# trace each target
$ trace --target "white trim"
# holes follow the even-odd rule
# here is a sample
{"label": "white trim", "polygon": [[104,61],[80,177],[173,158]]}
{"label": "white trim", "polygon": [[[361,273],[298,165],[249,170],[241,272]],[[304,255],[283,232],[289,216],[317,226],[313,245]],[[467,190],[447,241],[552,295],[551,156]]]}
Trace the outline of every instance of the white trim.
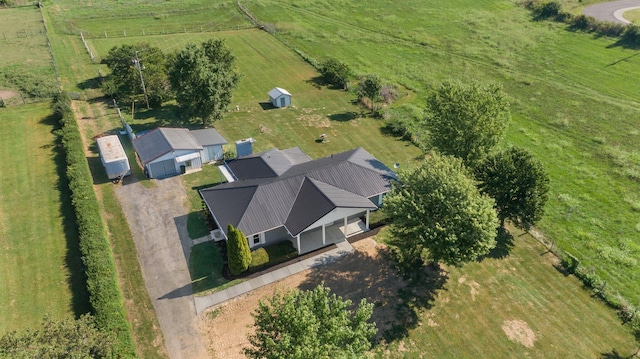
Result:
{"label": "white trim", "polygon": [[[260,232],[262,233],[257,233],[250,236],[250,238],[247,238],[249,245],[250,249],[251,248],[265,244],[265,232]],[[258,236],[259,243],[254,243],[254,240],[255,236]]]}
{"label": "white trim", "polygon": [[366,212],[366,217],[365,226],[368,231],[371,228],[369,227],[370,221],[370,211],[368,208]]}
{"label": "white trim", "polygon": [[184,162],[190,160],[201,157],[200,152],[194,152],[196,153],[191,153],[180,156],[175,157],[175,162],[178,163]]}

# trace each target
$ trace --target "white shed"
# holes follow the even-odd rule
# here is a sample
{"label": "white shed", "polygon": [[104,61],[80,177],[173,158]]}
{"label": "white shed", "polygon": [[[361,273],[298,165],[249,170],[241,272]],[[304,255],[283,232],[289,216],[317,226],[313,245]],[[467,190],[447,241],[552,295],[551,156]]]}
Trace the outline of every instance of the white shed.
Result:
{"label": "white shed", "polygon": [[116,179],[131,174],[129,162],[125,152],[117,135],[111,135],[98,138],[97,140],[97,144],[99,151],[101,160],[109,179]]}
{"label": "white shed", "polygon": [[269,99],[271,103],[274,107],[279,108],[286,107],[291,105],[291,94],[286,90],[282,88],[276,87],[269,91]]}

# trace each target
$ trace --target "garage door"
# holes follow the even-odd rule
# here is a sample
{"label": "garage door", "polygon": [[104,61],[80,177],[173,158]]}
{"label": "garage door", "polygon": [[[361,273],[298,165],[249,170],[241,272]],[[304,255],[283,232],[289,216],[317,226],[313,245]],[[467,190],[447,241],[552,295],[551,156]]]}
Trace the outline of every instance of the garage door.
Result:
{"label": "garage door", "polygon": [[173,176],[177,174],[175,163],[174,159],[170,159],[163,161],[150,164],[150,176],[153,178],[163,178]]}

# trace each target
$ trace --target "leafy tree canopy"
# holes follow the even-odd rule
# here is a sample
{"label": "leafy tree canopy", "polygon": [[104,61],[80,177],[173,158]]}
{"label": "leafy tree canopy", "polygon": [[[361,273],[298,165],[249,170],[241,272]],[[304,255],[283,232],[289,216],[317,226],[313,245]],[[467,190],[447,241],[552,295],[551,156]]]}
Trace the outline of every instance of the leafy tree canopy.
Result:
{"label": "leafy tree canopy", "polygon": [[385,198],[384,211],[389,214],[393,221],[391,229],[394,236],[393,244],[402,264],[409,267],[422,263],[423,249],[427,249],[427,257],[436,263],[443,262],[450,265],[458,265],[473,260],[488,253],[495,246],[498,222],[493,200],[479,192],[460,159],[434,154],[431,158],[415,169],[400,172],[398,182],[394,183],[391,191]]}
{"label": "leafy tree canopy", "polygon": [[231,101],[233,92],[241,77],[235,68],[235,58],[222,39],[211,39],[198,46],[194,44],[189,44],[173,58],[169,73],[169,78],[176,95],[177,102],[186,112],[188,116],[201,118],[204,127],[222,118]]}
{"label": "leafy tree canopy", "polygon": [[103,87],[108,95],[118,96],[128,101],[144,95],[142,81],[144,81],[150,105],[157,108],[170,97],[170,89],[167,72],[167,56],[158,48],[144,43],[133,45],[124,45],[113,47],[102,61],[111,69],[111,75]]}
{"label": "leafy tree canopy", "polygon": [[266,302],[260,302],[256,312],[252,314],[255,321],[255,334],[249,335],[248,339],[252,346],[244,349],[245,354],[250,358],[301,358],[353,358],[364,357],[363,353],[371,347],[370,339],[377,331],[375,324],[368,322],[373,312],[373,304],[367,304],[364,298],[355,310],[350,310],[352,302],[330,293],[330,289],[321,284],[313,290],[307,291],[294,290],[283,294],[277,294]]}
{"label": "leafy tree canopy", "polygon": [[351,71],[348,65],[345,63],[336,59],[330,58],[321,65],[320,71],[326,81],[332,85],[341,87],[346,90],[348,86],[349,77],[351,76]]}
{"label": "leafy tree canopy", "polygon": [[519,228],[527,230],[540,220],[544,212],[544,207],[548,199],[549,181],[549,176],[542,164],[528,151],[518,148],[511,148],[490,156],[475,169],[476,179],[480,182],[479,187],[481,191],[487,194],[495,200],[499,218],[503,227],[505,219],[509,219]]}
{"label": "leafy tree canopy", "polygon": [[363,98],[367,98],[371,101],[372,111],[374,108],[374,104],[379,100],[382,87],[382,82],[380,78],[376,75],[372,74],[368,74],[361,77],[358,87],[358,96],[361,100]]}
{"label": "leafy tree canopy", "polygon": [[96,328],[90,315],[86,315],[78,319],[54,320],[46,316],[40,328],[27,330],[23,332],[8,332],[0,338],[0,358],[38,358],[51,359],[56,358],[109,358],[113,356],[112,347],[114,340],[113,336],[108,333],[101,332]]}
{"label": "leafy tree canopy", "polygon": [[455,82],[445,82],[430,95],[427,102],[425,122],[430,132],[431,145],[438,149],[441,153],[458,157],[462,159],[466,165],[473,167],[482,159],[501,141],[505,134],[510,120],[509,106],[505,95],[500,86],[494,84],[483,86],[476,83],[465,85]]}

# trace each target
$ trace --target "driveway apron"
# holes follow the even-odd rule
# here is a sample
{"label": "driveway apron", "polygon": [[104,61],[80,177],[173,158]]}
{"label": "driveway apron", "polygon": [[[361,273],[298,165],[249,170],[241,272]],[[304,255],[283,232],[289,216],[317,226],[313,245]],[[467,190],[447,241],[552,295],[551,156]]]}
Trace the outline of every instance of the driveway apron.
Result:
{"label": "driveway apron", "polygon": [[164,337],[169,356],[173,359],[186,359],[209,358],[198,327],[198,322],[192,294],[191,280],[188,268],[188,259],[190,252],[190,240],[186,228],[186,216],[188,211],[185,207],[187,196],[179,176],[157,181],[155,188],[146,188],[138,182],[130,183],[131,179],[126,178],[124,184],[116,189],[116,194],[124,211],[134,239],[142,272],[148,292],[152,300]]}

